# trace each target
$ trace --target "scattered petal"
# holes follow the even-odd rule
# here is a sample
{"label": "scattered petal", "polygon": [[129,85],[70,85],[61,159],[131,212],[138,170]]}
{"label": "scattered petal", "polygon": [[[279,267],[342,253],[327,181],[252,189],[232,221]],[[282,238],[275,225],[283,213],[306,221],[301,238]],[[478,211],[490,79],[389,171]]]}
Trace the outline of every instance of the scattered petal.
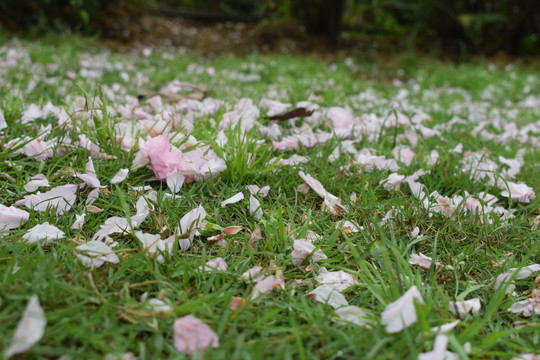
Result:
{"label": "scattered petal", "polygon": [[391,333],[395,333],[399,332],[417,321],[417,316],[414,303],[414,299],[417,299],[419,303],[423,303],[422,297],[416,286],[412,286],[404,295],[395,301],[387,305],[381,316],[381,322],[385,327],[387,332]]}
{"label": "scattered petal", "polygon": [[24,224],[28,221],[29,217],[29,213],[27,211],[19,209],[13,206],[7,207],[1,204],[0,205],[0,231],[5,230],[18,228],[20,225]]}
{"label": "scattered petal", "polygon": [[332,287],[328,285],[324,284],[319,286],[306,295],[314,297],[316,301],[323,303],[327,303],[334,308],[337,308],[349,305],[348,302],[342,294],[337,291]]}
{"label": "scattered petal", "polygon": [[307,257],[313,253],[311,260],[315,262],[323,259],[327,259],[327,256],[319,249],[314,252],[315,246],[310,241],[304,240],[295,240],[293,246],[294,249],[291,254],[292,256],[292,262],[294,266],[300,266]]}
{"label": "scattered petal", "polygon": [[339,308],[334,311],[339,316],[341,320],[360,326],[365,327],[369,327],[369,322],[367,319],[367,315],[364,310],[356,306],[348,305],[350,306],[344,306]]}
{"label": "scattered petal", "polygon": [[220,257],[218,257],[208,261],[205,265],[200,267],[201,270],[208,271],[212,271],[216,270],[221,271],[227,271],[228,267],[228,266],[224,259]]}
{"label": "scattered petal", "polygon": [[236,203],[244,199],[244,195],[242,192],[238,192],[238,193],[231,197],[221,202],[221,207],[223,208],[227,205]]}
{"label": "scattered petal", "polygon": [[479,298],[474,298],[467,300],[454,302],[450,300],[449,307],[449,311],[454,314],[458,315],[461,319],[470,312],[473,316],[477,314],[481,308],[481,303]]}
{"label": "scattered petal", "polygon": [[84,223],[86,215],[87,214],[77,215],[76,213],[76,219],[70,228],[74,230],[81,230]]}
{"label": "scattered petal", "polygon": [[216,333],[207,325],[199,319],[196,318],[192,315],[188,315],[175,320],[173,327],[174,333],[174,345],[177,351],[182,352],[186,352],[191,355],[195,352],[201,352],[210,347],[215,348],[219,347],[219,339]]}
{"label": "scattered petal", "polygon": [[75,248],[79,251],[76,255],[81,261],[85,266],[98,268],[102,266],[105,262],[109,262],[115,264],[119,263],[121,261],[118,257],[108,245],[102,242],[98,241],[90,241],[86,243],[78,246]]}
{"label": "scattered petal", "polygon": [[446,351],[448,343],[448,337],[444,334],[440,334],[436,336],[433,347],[433,350],[428,352],[422,353],[419,354],[417,360],[446,360]]}
{"label": "scattered petal", "polygon": [[115,184],[123,182],[127,177],[129,172],[129,169],[120,169],[113,177],[110,181],[111,184]]}
{"label": "scattered petal", "polygon": [[[409,260],[409,264],[413,265],[417,265],[424,268],[428,269],[430,268],[432,263],[432,258],[428,257],[421,253],[418,254],[412,253],[410,258]],[[438,268],[442,267],[442,266],[439,262],[435,262],[435,267]]]}
{"label": "scattered petal", "polygon": [[325,284],[330,286],[339,292],[343,291],[348,288],[354,285],[357,285],[358,283],[357,279],[349,273],[341,270],[337,271],[328,271],[323,267],[319,269],[319,274],[316,278],[316,281],[320,284]]}
{"label": "scattered petal", "polygon": [[31,297],[26,306],[22,316],[17,326],[12,338],[11,344],[5,353],[6,358],[10,358],[14,355],[25,352],[38,342],[43,336],[47,322],[42,309],[40,305],[38,297],[35,295]]}
{"label": "scattered petal", "polygon": [[252,195],[250,195],[249,206],[249,210],[251,215],[253,215],[256,219],[260,220],[262,217],[262,209],[261,209],[259,200],[258,200]]}
{"label": "scattered petal", "polygon": [[64,237],[64,233],[55,226],[51,225],[47,222],[37,225],[32,228],[26,233],[22,237],[27,240],[29,244],[34,243],[41,240],[44,240],[42,245],[48,244],[54,240],[60,239]]}

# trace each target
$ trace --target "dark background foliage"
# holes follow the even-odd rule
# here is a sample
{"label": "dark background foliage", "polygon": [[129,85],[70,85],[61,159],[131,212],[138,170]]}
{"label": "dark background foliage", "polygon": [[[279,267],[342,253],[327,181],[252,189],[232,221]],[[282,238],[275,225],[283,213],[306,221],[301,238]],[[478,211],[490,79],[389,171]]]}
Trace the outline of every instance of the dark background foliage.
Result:
{"label": "dark background foliage", "polygon": [[308,32],[325,36],[331,41],[335,41],[345,33],[349,36],[362,35],[404,35],[420,49],[434,46],[456,53],[492,55],[500,50],[516,55],[531,55],[540,53],[540,1],[536,0],[263,0],[259,1],[247,0],[36,0],[29,1],[13,0],[0,0],[0,22],[4,30],[22,32],[35,36],[47,31],[72,32],[103,35],[108,33],[111,28],[130,19],[137,21],[137,16],[149,11],[179,11],[180,15],[207,21],[238,21],[267,23],[276,19],[291,18],[298,19]]}

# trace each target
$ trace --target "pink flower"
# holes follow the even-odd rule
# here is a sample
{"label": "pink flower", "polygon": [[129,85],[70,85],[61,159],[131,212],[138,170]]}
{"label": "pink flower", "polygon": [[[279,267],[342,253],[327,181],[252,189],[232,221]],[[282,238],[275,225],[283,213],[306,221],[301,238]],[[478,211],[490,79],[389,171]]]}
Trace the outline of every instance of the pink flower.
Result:
{"label": "pink flower", "polygon": [[174,333],[174,347],[180,352],[186,352],[191,355],[196,351],[203,351],[210,347],[215,348],[219,347],[219,339],[216,333],[207,325],[199,319],[196,318],[192,315],[188,315],[175,320],[173,327]]}

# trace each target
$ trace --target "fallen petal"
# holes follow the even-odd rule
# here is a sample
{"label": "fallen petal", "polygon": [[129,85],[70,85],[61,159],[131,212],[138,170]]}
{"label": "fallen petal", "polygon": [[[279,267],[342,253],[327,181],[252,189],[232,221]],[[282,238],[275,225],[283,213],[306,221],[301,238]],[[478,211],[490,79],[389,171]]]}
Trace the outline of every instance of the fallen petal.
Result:
{"label": "fallen petal", "polygon": [[42,309],[40,305],[38,297],[35,295],[31,297],[26,306],[23,314],[12,337],[11,344],[5,353],[6,358],[10,358],[14,355],[22,353],[26,351],[38,342],[42,338],[47,323]]}
{"label": "fallen petal", "polygon": [[401,297],[395,301],[387,305],[381,316],[381,323],[386,326],[386,331],[390,333],[396,333],[409,326],[417,321],[417,316],[414,303],[414,299],[418,299],[418,302],[423,303],[423,299],[416,286],[413,286]]}
{"label": "fallen petal", "polygon": [[186,352],[190,355],[197,351],[203,351],[210,347],[215,348],[219,347],[219,339],[216,333],[206,324],[192,315],[188,315],[176,320],[173,325],[174,335],[174,345],[177,351],[182,352]]}

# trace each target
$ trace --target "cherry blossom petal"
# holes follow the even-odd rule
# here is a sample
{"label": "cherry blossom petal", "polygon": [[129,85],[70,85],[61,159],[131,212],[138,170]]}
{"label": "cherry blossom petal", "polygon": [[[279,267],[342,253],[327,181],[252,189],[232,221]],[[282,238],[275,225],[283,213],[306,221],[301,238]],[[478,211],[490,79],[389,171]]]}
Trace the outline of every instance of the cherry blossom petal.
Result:
{"label": "cherry blossom petal", "polygon": [[522,313],[524,317],[530,317],[534,314],[539,317],[540,313],[540,290],[536,289],[531,292],[531,298],[520,301],[515,302],[508,310],[509,312],[516,313]]}
{"label": "cherry blossom petal", "polygon": [[535,194],[532,188],[523,183],[508,182],[508,188],[505,187],[503,191],[501,192],[501,196],[505,197],[509,197],[513,200],[523,203],[528,203],[536,198]]}
{"label": "cherry blossom petal", "polygon": [[264,198],[265,197],[267,196],[270,189],[270,186],[267,185],[261,188],[260,188],[256,185],[247,185],[246,188],[252,195],[258,195]]}
{"label": "cherry blossom petal", "polygon": [[8,127],[7,123],[5,119],[4,113],[2,109],[0,109],[0,130],[4,129]]}
{"label": "cherry blossom petal", "polygon": [[152,257],[156,254],[158,254],[156,258],[157,262],[163,263],[164,259],[162,253],[170,255],[172,253],[173,247],[176,237],[172,236],[162,241],[160,234],[151,234],[140,231],[135,233],[136,238],[140,241],[146,253],[147,257]]}
{"label": "cherry blossom petal", "polygon": [[359,326],[365,327],[369,327],[369,323],[366,312],[357,306],[350,305],[348,306],[342,306],[335,310],[335,312],[340,318],[342,320],[346,322],[352,323]]}
{"label": "cherry blossom petal", "polygon": [[22,204],[31,209],[42,212],[46,211],[49,208],[55,208],[57,215],[61,215],[65,212],[70,210],[74,204],[77,196],[75,194],[78,188],[78,185],[69,184],[56,187],[47,192],[29,195],[26,195],[23,200],[18,201],[16,204]]}
{"label": "cherry blossom petal", "polygon": [[211,271],[209,272],[216,270],[223,271],[227,271],[228,267],[227,263],[225,261],[222,257],[218,257],[208,261],[205,265],[199,268],[205,271]]}
{"label": "cherry blossom petal", "polygon": [[324,284],[319,286],[306,295],[311,296],[317,301],[323,303],[328,303],[332,308],[337,308],[349,305],[348,302],[344,296],[332,287],[328,285]]}
{"label": "cherry blossom petal", "polygon": [[48,244],[54,240],[60,239],[64,237],[64,233],[55,226],[51,225],[47,222],[37,225],[32,228],[26,233],[23,236],[24,239],[28,240],[28,244],[33,243],[43,240],[42,245]]}
{"label": "cherry blossom petal", "polygon": [[5,354],[6,358],[10,358],[14,355],[25,352],[38,342],[43,336],[47,322],[43,310],[40,305],[38,297],[35,295],[30,298],[27,304],[20,320],[13,335],[11,343]]}
{"label": "cherry blossom petal", "polygon": [[5,230],[18,228],[21,225],[27,222],[29,218],[29,214],[26,210],[19,209],[13,206],[7,207],[1,204],[0,205],[0,231]]}
{"label": "cherry blossom petal", "polygon": [[316,281],[320,284],[325,284],[330,286],[339,292],[343,291],[348,288],[354,285],[358,285],[358,280],[351,274],[347,272],[341,270],[337,271],[328,271],[323,267],[319,269],[319,274],[316,278]]}
{"label": "cherry blossom petal", "polygon": [[433,347],[433,350],[425,353],[420,353],[417,358],[419,360],[445,360],[446,356],[448,341],[449,341],[447,335],[443,334],[440,334],[436,336]]}
{"label": "cherry blossom petal", "polygon": [[76,219],[72,225],[71,225],[70,229],[77,230],[81,230],[84,223],[86,215],[87,214],[77,215],[76,213]]}
{"label": "cherry blossom petal", "polygon": [[259,200],[258,200],[252,195],[250,195],[249,204],[249,208],[250,214],[254,216],[256,219],[260,220],[262,217],[262,211]]}
{"label": "cherry blossom petal", "polygon": [[166,179],[167,187],[174,193],[178,193],[181,189],[185,181],[185,176],[179,173],[175,172],[171,172],[166,175]]}
{"label": "cherry blossom petal", "polygon": [[194,237],[200,234],[196,229],[205,229],[206,225],[202,222],[206,216],[206,211],[200,204],[198,207],[192,210],[182,217],[180,221],[179,233],[187,238],[179,239],[179,245],[182,250],[186,250],[190,247]]}
{"label": "cherry blossom petal", "polygon": [[[535,272],[540,271],[540,264],[534,264],[521,268],[512,268],[507,272],[500,274],[495,280],[494,285],[494,289],[498,289],[501,285],[508,282],[513,275],[517,272],[517,274],[515,277],[516,280],[520,280],[526,278],[530,276]],[[506,294],[510,293],[514,290],[515,286],[511,283],[506,289]]]}
{"label": "cherry blossom petal", "polygon": [[121,261],[118,257],[108,245],[100,241],[90,241],[76,247],[79,253],[75,254],[81,261],[85,266],[98,268],[102,266],[105,262],[109,262],[115,264],[119,263]]}
{"label": "cherry blossom petal", "polygon": [[260,295],[265,294],[271,293],[274,288],[284,288],[284,279],[282,275],[272,275],[265,277],[256,283],[251,294],[251,300],[257,299]]}
{"label": "cherry blossom petal", "polygon": [[295,240],[293,246],[293,250],[291,254],[292,258],[292,262],[294,266],[300,266],[307,257],[313,253],[311,260],[315,262],[323,259],[327,259],[327,256],[319,249],[314,252],[316,247],[310,241],[304,240]]}
{"label": "cherry blossom petal", "polygon": [[238,192],[238,193],[231,197],[221,202],[221,207],[223,208],[227,205],[236,203],[244,199],[244,195],[242,192]]}
{"label": "cherry blossom petal", "polygon": [[417,316],[414,303],[414,299],[418,300],[419,303],[423,303],[422,297],[416,286],[412,286],[402,297],[387,305],[381,316],[381,322],[385,327],[387,332],[391,333],[395,333],[399,332],[417,321]]}
{"label": "cherry blossom petal", "polygon": [[481,308],[481,303],[479,298],[474,298],[467,300],[459,301],[453,302],[455,301],[450,301],[449,306],[449,311],[454,314],[458,315],[461,319],[470,312],[473,316],[477,314]]}
{"label": "cherry blossom petal", "polygon": [[245,279],[251,281],[258,282],[263,279],[262,274],[264,269],[260,266],[256,265],[243,273],[241,276]]}
{"label": "cherry blossom petal", "polygon": [[117,184],[122,182],[127,178],[129,171],[129,169],[125,168],[127,169],[120,169],[113,177],[110,181],[110,184]]}
{"label": "cherry blossom petal", "polygon": [[177,351],[182,352],[186,352],[191,355],[195,352],[201,352],[210,347],[215,348],[219,347],[219,339],[216,333],[206,324],[192,315],[188,315],[175,320],[173,325],[174,337],[174,345]]}
{"label": "cherry blossom petal", "polygon": [[[432,262],[432,258],[428,257],[421,253],[418,254],[412,253],[409,260],[409,264],[413,265],[417,265],[423,268],[429,269],[431,266]],[[435,262],[435,267],[438,268],[443,266],[438,262]]]}
{"label": "cherry blossom petal", "polygon": [[50,185],[48,180],[43,176],[43,178],[34,179],[30,181],[22,187],[28,192],[32,192],[36,191],[39,187],[49,187]]}

